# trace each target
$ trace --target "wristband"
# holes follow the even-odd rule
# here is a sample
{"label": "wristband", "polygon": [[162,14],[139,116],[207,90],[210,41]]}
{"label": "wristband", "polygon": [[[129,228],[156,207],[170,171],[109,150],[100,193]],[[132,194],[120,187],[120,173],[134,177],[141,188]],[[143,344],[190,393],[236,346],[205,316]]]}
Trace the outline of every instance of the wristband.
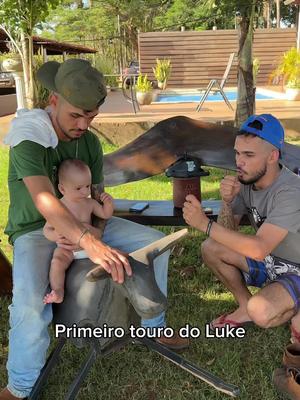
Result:
{"label": "wristband", "polygon": [[210,233],[212,225],[214,221],[211,219],[210,219],[207,226],[206,231],[207,232],[205,232],[207,236],[210,236]]}
{"label": "wristband", "polygon": [[80,242],[84,235],[88,232],[89,232],[89,229],[87,228],[85,228],[82,232],[77,243],[78,247],[82,247],[80,246]]}

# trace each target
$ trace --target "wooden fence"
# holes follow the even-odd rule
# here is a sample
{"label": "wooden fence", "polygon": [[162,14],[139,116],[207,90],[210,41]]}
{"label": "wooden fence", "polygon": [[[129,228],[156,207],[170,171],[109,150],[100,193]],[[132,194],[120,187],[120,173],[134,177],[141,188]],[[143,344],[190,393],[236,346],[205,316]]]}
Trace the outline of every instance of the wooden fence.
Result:
{"label": "wooden fence", "polygon": [[[235,52],[237,55],[238,49],[238,36],[236,30],[204,31],[164,32],[157,32],[143,33],[139,35],[139,57],[141,72],[147,73],[150,79],[155,79],[153,75],[152,68],[156,62],[156,58],[162,59],[167,58],[171,59],[172,67],[172,72],[169,80],[168,87],[202,87],[206,85],[211,78],[215,78],[222,77],[225,70],[230,53]],[[258,76],[257,85],[267,85],[271,71],[276,67],[280,58],[284,52],[293,46],[296,46],[296,28],[288,29],[257,29],[254,33],[253,55],[259,59],[260,63],[260,70]],[[237,62],[235,61],[229,75],[228,85],[237,85]]]}

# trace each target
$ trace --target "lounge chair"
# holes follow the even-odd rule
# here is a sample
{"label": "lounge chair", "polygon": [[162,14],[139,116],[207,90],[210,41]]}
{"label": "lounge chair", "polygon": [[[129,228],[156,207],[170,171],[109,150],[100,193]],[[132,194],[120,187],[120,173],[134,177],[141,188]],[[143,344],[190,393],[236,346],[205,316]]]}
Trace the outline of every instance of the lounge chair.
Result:
{"label": "lounge chair", "polygon": [[[226,69],[222,78],[221,81],[217,78],[211,79],[208,85],[197,106],[196,111],[199,111],[207,98],[211,90],[215,92],[220,92],[227,106],[233,111],[233,108],[228,99],[223,89],[225,85],[227,79],[235,56],[235,53],[231,53],[229,57]],[[215,86],[217,88],[212,88]]]}

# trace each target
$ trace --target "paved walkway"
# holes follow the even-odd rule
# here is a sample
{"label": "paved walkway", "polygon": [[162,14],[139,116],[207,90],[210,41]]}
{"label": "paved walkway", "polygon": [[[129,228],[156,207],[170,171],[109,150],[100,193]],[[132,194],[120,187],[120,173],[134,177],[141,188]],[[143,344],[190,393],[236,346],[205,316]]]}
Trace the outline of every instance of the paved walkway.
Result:
{"label": "paved walkway", "polygon": [[[174,116],[183,115],[194,119],[198,119],[209,122],[226,121],[234,121],[235,111],[233,112],[226,106],[224,102],[206,102],[200,112],[195,111],[197,103],[158,104],[153,104],[146,106],[141,106],[141,111],[134,115],[132,105],[123,96],[120,91],[108,93],[106,102],[101,106],[99,115],[94,120],[96,124],[103,123],[123,124],[130,122],[156,122]],[[300,101],[270,100],[258,100],[256,103],[256,114],[269,113],[273,114],[282,121],[286,128],[294,132],[300,133]],[[7,133],[10,121],[12,120],[13,116],[0,117],[0,145],[2,142],[3,136]],[[235,109],[235,102],[232,103]]]}
{"label": "paved walkway", "polygon": [[[195,112],[197,103],[176,103],[170,104],[156,103],[146,106],[140,106],[141,111],[134,115],[132,106],[123,96],[121,92],[110,92],[104,104],[100,109],[100,113],[97,118],[101,119],[104,122],[125,122],[166,119],[170,116],[181,115],[185,115],[192,118],[215,122],[218,121],[234,120],[235,113],[230,110],[223,101],[217,102],[205,102],[203,107],[200,112]],[[272,113],[282,119],[299,117],[300,108],[300,101],[270,100],[256,100],[256,113]],[[280,91],[279,87],[266,87],[274,91]],[[235,110],[236,102],[231,102]]]}

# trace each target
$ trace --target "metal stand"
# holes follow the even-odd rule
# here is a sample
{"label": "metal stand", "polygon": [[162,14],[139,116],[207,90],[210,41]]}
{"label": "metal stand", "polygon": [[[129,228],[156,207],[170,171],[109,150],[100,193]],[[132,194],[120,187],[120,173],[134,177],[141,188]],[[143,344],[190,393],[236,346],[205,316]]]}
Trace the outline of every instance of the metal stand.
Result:
{"label": "metal stand", "polygon": [[239,389],[237,386],[227,383],[220,378],[214,375],[208,371],[193,364],[176,353],[170,350],[166,347],[157,342],[145,337],[141,339],[135,339],[133,343],[140,343],[146,345],[149,349],[154,351],[196,377],[204,381],[208,384],[213,387],[217,390],[222,392],[232,397],[237,397],[239,394]]}
{"label": "metal stand", "polygon": [[[172,351],[166,347],[148,338],[133,339],[127,334],[124,338],[116,340],[108,345],[102,350],[98,340],[94,339],[88,339],[90,350],[85,360],[81,366],[66,395],[64,400],[71,400],[75,399],[83,382],[97,358],[97,356],[106,357],[122,348],[129,343],[146,345],[149,350],[154,351],[196,377],[204,381],[215,388],[215,389],[235,398],[239,395],[239,388],[222,380],[204,369],[198,367]],[[60,354],[67,339],[62,336],[54,350],[50,355],[28,399],[31,400],[37,400],[42,389],[53,367],[57,364]]]}
{"label": "metal stand", "polygon": [[[96,360],[98,356],[105,357],[120,349],[129,343],[140,344],[144,345],[193,375],[198,378],[204,381],[216,389],[235,398],[239,393],[239,389],[235,386],[227,383],[205,370],[191,363],[159,343],[146,337],[142,338],[134,339],[127,333],[124,337],[106,342],[102,342],[102,347],[100,340],[93,337],[85,339],[86,344],[90,347],[88,354],[71,385],[65,397],[66,400],[71,400],[75,399],[82,384]],[[186,228],[158,240],[148,245],[129,254],[129,258],[135,278],[135,284],[125,281],[123,285],[126,292],[124,296],[136,310],[136,315],[142,316],[145,312],[144,307],[139,301],[139,296],[135,296],[136,291],[136,287],[142,288],[143,296],[157,306],[155,306],[157,316],[165,307],[166,299],[157,286],[154,275],[154,267],[153,263],[156,258],[170,248],[178,241],[187,234]],[[34,400],[38,399],[39,394],[52,369],[57,363],[61,351],[66,342],[66,338],[62,337],[59,341],[57,346],[48,359],[31,393],[29,399]],[[102,269],[95,267],[87,273],[84,283],[86,286],[88,281],[103,281]],[[79,327],[87,327],[94,326],[99,319],[99,315],[97,319],[79,319]],[[81,273],[80,264],[77,264],[77,267]],[[139,322],[132,324],[139,325]],[[147,287],[144,286],[147,281]],[[77,281],[73,279],[72,282]]]}

